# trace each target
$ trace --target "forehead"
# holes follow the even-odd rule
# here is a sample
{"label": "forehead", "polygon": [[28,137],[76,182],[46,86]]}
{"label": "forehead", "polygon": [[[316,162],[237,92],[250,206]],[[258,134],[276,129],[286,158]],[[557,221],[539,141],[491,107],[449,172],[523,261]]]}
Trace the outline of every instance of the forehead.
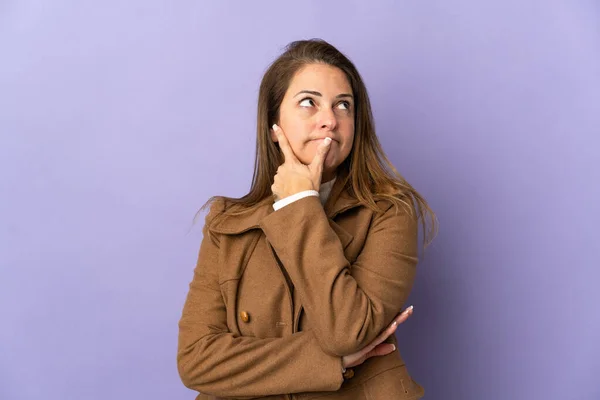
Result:
{"label": "forehead", "polygon": [[318,91],[325,95],[329,94],[334,96],[343,93],[352,93],[351,87],[345,74],[339,68],[324,64],[308,64],[300,69],[293,77],[288,90],[293,95],[302,90],[311,90]]}

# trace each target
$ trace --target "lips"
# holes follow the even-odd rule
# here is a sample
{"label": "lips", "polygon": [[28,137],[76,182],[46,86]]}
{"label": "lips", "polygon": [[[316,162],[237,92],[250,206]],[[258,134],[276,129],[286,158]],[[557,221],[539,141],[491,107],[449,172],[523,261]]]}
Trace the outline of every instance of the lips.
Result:
{"label": "lips", "polygon": [[[324,138],[320,138],[309,140],[312,141],[322,141],[327,137],[322,137]],[[332,143],[335,142],[336,142],[338,141],[332,138],[330,139],[332,139]]]}

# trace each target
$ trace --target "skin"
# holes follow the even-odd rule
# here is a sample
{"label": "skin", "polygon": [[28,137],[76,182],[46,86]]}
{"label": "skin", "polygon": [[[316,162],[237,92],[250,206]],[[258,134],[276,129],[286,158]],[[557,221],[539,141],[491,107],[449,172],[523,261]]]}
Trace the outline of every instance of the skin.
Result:
{"label": "skin", "polygon": [[[342,71],[332,66],[320,64],[309,64],[297,72],[290,83],[281,105],[279,123],[274,125],[271,134],[272,140],[279,143],[280,148],[284,155],[284,162],[278,169],[271,188],[276,201],[286,197],[305,190],[319,190],[321,182],[327,182],[335,177],[336,169],[350,154],[354,138],[354,102],[350,84]],[[382,343],[414,312],[411,305],[396,317],[386,329],[382,331],[378,337],[358,352],[342,357],[343,368],[353,367],[361,364],[370,357],[386,355],[396,350],[394,344]]]}
{"label": "skin", "polygon": [[342,363],[344,368],[354,367],[361,364],[369,358],[376,356],[384,356],[396,350],[395,346],[392,344],[382,342],[388,338],[388,337],[394,334],[399,324],[404,322],[413,314],[414,307],[410,306],[397,316],[392,322],[389,327],[382,331],[378,337],[368,345],[356,353],[342,357]]}
{"label": "skin", "polygon": [[[323,164],[323,183],[333,179],[337,168],[349,155],[354,141],[354,101],[352,89],[344,73],[338,68],[322,64],[309,64],[300,69],[292,79],[280,106],[278,126],[283,130],[291,148],[298,161],[306,166],[310,165],[318,151],[319,147],[323,145],[324,139],[328,137],[332,139],[330,147]],[[318,190],[320,180],[314,179],[312,189]],[[272,138],[276,143],[280,140],[273,131]]]}

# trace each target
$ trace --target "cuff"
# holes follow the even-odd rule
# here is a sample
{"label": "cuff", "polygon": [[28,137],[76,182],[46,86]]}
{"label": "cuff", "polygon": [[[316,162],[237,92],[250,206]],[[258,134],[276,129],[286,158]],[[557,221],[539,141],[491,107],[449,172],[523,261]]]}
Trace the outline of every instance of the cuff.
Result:
{"label": "cuff", "polygon": [[274,210],[277,211],[285,206],[290,204],[305,197],[311,196],[315,196],[319,197],[319,193],[315,190],[307,190],[305,191],[299,192],[280,200],[275,202],[273,205]]}

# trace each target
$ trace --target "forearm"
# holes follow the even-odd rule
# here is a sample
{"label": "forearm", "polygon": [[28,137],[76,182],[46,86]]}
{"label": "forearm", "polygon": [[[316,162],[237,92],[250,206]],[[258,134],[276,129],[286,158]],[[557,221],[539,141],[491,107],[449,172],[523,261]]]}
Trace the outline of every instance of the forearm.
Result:
{"label": "forearm", "polygon": [[320,348],[313,332],[309,330],[281,338],[267,338],[245,337],[231,333],[227,323],[228,310],[223,299],[218,274],[220,259],[220,238],[210,235],[205,223],[204,232],[197,263],[180,319],[177,358],[179,373],[184,384],[188,387],[201,392],[222,397],[252,397],[310,391],[325,391],[338,389],[342,381],[342,362],[340,358],[326,353]]}
{"label": "forearm", "polygon": [[322,348],[333,354],[346,355],[361,349],[377,336],[401,309],[409,294],[414,280],[416,262],[415,223],[402,216],[383,219],[372,228],[363,250],[352,267],[352,276],[341,244],[318,200],[312,196],[293,203],[265,218],[260,224],[289,274],[300,297],[307,316]]}
{"label": "forearm", "polygon": [[204,393],[222,397],[254,397],[301,392],[320,391],[334,391],[340,388],[342,380],[342,359],[323,352],[311,331],[300,332],[288,337],[263,339],[248,337],[235,337],[229,333],[216,333],[208,334],[194,342],[185,339],[186,335],[184,331],[178,354],[178,368],[183,383],[189,388]]}

